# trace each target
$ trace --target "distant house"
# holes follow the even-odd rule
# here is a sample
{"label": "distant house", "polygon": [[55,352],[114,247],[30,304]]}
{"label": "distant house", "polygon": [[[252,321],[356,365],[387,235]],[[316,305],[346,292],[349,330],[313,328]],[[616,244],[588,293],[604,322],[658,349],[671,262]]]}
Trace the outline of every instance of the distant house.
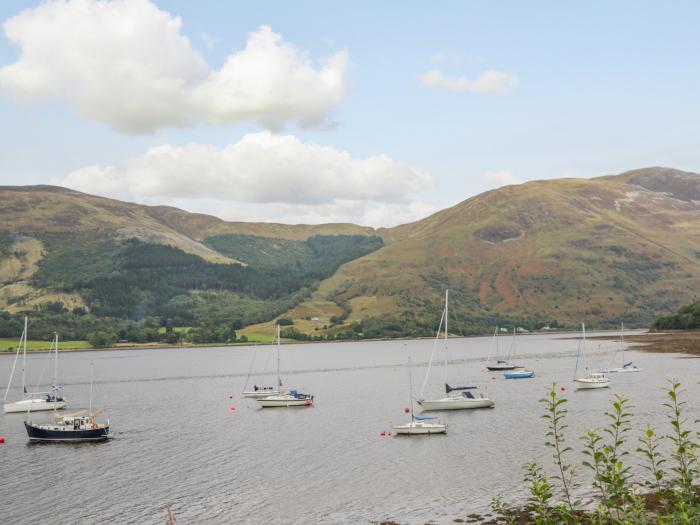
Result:
{"label": "distant house", "polygon": [[319,317],[311,317],[310,320],[313,321],[318,322],[320,320]]}

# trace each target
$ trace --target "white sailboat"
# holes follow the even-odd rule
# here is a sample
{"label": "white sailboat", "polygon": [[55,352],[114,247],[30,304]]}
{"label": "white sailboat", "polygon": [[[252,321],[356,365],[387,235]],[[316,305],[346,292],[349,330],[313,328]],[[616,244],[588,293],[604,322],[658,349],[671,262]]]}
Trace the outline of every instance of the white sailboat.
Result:
{"label": "white sailboat", "polygon": [[251,389],[248,386],[255,362],[257,353],[257,344],[254,348],[254,354],[244,388],[242,395],[246,398],[250,398],[255,399],[279,394],[279,389],[282,385],[279,375],[279,348],[280,340],[279,331],[278,329],[277,340],[277,346],[278,350],[277,354],[278,370],[277,386],[267,385],[262,385],[254,384]]}
{"label": "white sailboat", "polygon": [[[496,327],[494,333],[493,344],[495,345],[496,361],[492,363],[490,360],[491,356],[489,355],[486,368],[490,371],[498,371],[513,370],[519,368],[511,363],[510,362],[510,358],[513,357],[509,355],[506,359],[501,359],[500,354],[499,341],[498,337],[499,333],[499,327]],[[514,336],[515,334],[515,328],[514,330]]]}
{"label": "white sailboat", "polygon": [[[504,370],[503,375],[504,379],[521,379],[534,377],[534,371],[521,365],[513,365],[514,369]],[[514,326],[511,345],[508,361],[512,363],[515,358],[516,348],[516,329]]]}
{"label": "white sailboat", "polygon": [[[3,409],[5,413],[16,413],[40,411],[44,411],[64,408],[66,405],[65,399],[59,395],[61,389],[57,382],[58,366],[58,336],[56,333],[52,344],[47,359],[54,353],[54,381],[51,389],[47,392],[27,392],[26,383],[26,362],[27,340],[27,319],[25,316],[24,328],[13,364],[4,399]],[[23,399],[15,402],[8,402],[7,400],[20,353],[22,354],[22,387]],[[41,384],[41,377],[38,383]],[[38,390],[38,384],[36,390]]]}
{"label": "white sailboat", "polygon": [[[428,366],[418,402],[422,409],[427,411],[440,410],[450,410],[484,408],[493,407],[495,404],[492,400],[482,394],[477,397],[471,391],[476,390],[476,386],[460,386],[452,387],[447,382],[447,352],[448,330],[448,292],[446,289],[445,300],[445,305]],[[445,357],[444,361],[445,373],[445,396],[432,399],[424,399],[424,393],[431,369],[437,343],[444,322],[445,327],[444,334],[444,347]]]}
{"label": "white sailboat", "polygon": [[582,322],[581,329],[581,337],[579,340],[579,344],[577,353],[576,366],[574,376],[574,382],[576,390],[608,388],[611,381],[604,372],[591,372],[581,378],[577,377],[579,358],[585,346],[585,324]]}
{"label": "white sailboat", "polygon": [[[261,408],[282,407],[309,406],[313,405],[314,396],[309,394],[303,393],[295,389],[287,390],[280,390],[274,394],[255,398]],[[281,386],[280,371],[280,326],[278,323],[277,328],[277,383]]]}
{"label": "white sailboat", "polygon": [[624,352],[625,354],[624,333],[624,326],[621,322],[620,335],[620,341],[622,348],[621,352],[622,354],[622,366],[617,368],[610,369],[608,372],[613,373],[620,373],[639,372],[643,370],[634,365],[632,361],[625,362]]}
{"label": "white sailboat", "polygon": [[[411,420],[408,423],[395,425],[392,427],[395,433],[399,435],[425,435],[446,433],[447,425],[442,423],[433,416],[416,416],[414,413],[412,380],[411,361],[410,355],[408,359],[409,363],[410,407]],[[438,420],[433,422],[430,420]]]}

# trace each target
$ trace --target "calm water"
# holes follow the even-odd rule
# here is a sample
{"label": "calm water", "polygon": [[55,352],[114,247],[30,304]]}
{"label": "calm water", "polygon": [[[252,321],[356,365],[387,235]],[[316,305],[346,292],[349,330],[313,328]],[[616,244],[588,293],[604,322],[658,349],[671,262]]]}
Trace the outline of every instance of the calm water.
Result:
{"label": "calm water", "polygon": [[[52,522],[164,524],[166,519],[165,505],[170,505],[179,523],[364,523],[389,518],[405,523],[447,523],[470,512],[486,510],[493,495],[516,500],[521,491],[521,464],[532,458],[546,458],[542,436],[545,430],[538,401],[553,380],[563,383],[570,397],[570,441],[578,448],[576,436],[602,423],[602,414],[612,393],[624,393],[633,399],[639,429],[649,421],[664,424],[661,406],[666,378],[683,380],[693,417],[697,415],[699,359],[629,351],[626,355],[646,371],[614,376],[612,389],[573,393],[572,378],[577,341],[549,335],[527,335],[517,337],[518,361],[537,370],[532,380],[506,380],[485,371],[484,362],[491,345],[491,338],[450,340],[449,381],[467,380],[478,385],[497,402],[494,409],[442,413],[449,426],[447,436],[399,438],[379,436],[393,424],[407,420],[403,410],[408,404],[407,354],[413,358],[414,390],[419,391],[433,344],[431,340],[297,345],[282,347],[283,380],[288,386],[301,388],[316,395],[314,408],[262,410],[239,396],[253,355],[253,348],[139,350],[61,354],[59,374],[72,410],[87,406],[90,361],[95,367],[95,406],[105,405],[115,438],[105,444],[27,444],[21,414],[0,415],[0,434],[8,441],[0,447],[0,522],[16,524]],[[588,341],[590,366],[611,366],[618,343]],[[46,359],[43,354],[29,357],[28,384],[34,384]],[[445,375],[441,365],[433,369],[427,391],[437,392]],[[0,382],[6,383],[13,357],[0,355]],[[257,363],[275,360],[258,346]],[[502,347],[510,344],[509,338],[502,337]]]}

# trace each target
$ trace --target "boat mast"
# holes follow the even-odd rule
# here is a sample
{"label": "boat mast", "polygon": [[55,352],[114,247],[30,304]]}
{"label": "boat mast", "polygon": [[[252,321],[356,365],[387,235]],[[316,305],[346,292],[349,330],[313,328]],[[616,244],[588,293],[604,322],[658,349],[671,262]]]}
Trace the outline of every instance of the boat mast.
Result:
{"label": "boat mast", "polygon": [[277,324],[277,386],[278,390],[281,385],[282,385],[281,381],[280,370],[280,349],[281,341],[280,330],[280,326],[281,325]]}
{"label": "boat mast", "polygon": [[579,338],[579,342],[576,359],[576,365],[574,375],[574,380],[576,379],[579,360],[580,355],[582,346],[582,341],[585,340],[585,326],[583,322],[581,324],[581,337]]}
{"label": "boat mast", "polygon": [[23,395],[27,395],[26,386],[26,361],[27,339],[27,324],[28,320],[26,315],[25,317],[24,322],[24,336],[23,353],[22,376],[22,385]]}
{"label": "boat mast", "polygon": [[409,378],[410,394],[409,398],[410,398],[411,419],[413,422],[414,418],[414,411],[413,396],[412,379],[412,375],[411,358],[409,354],[408,358],[409,368]]}
{"label": "boat mast", "polygon": [[448,291],[446,288],[445,297],[445,323],[444,346],[444,374],[445,384],[447,384],[447,351],[448,329]]}
{"label": "boat mast", "polygon": [[20,340],[18,344],[17,350],[11,371],[3,401],[7,401],[7,399],[16,367],[19,357],[21,351],[23,346],[23,342],[26,334],[26,327],[21,336]]}
{"label": "boat mast", "polygon": [[92,361],[90,364],[91,368],[90,373],[90,385],[89,406],[89,410],[88,415],[91,416],[92,414],[92,408],[93,386],[93,373],[94,367]]}
{"label": "boat mast", "polygon": [[55,331],[55,337],[54,341],[55,347],[54,371],[54,378],[53,382],[55,388],[58,386],[57,374],[58,368],[58,335]]}

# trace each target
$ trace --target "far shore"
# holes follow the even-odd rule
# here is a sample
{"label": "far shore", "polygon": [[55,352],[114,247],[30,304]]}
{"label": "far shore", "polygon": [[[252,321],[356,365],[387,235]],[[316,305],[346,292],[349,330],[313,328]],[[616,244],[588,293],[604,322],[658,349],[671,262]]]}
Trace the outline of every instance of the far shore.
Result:
{"label": "far shore", "polygon": [[[630,333],[624,337],[625,341],[644,344],[634,349],[652,352],[667,353],[684,353],[689,355],[700,356],[700,330]],[[258,345],[271,345],[275,342],[249,342],[198,344],[181,344],[177,345],[158,343],[130,344],[126,343],[108,347],[88,348],[60,348],[60,352],[79,352],[156,349],[190,349],[232,347],[248,347]],[[384,341],[400,341],[433,339],[435,336],[424,337],[385,338],[369,339],[348,339],[313,341],[305,341],[289,339],[283,339],[283,344],[352,343]],[[590,339],[613,340],[619,339],[619,332],[615,330],[596,330],[596,332],[610,331],[611,335],[593,336]],[[525,336],[527,335],[558,334],[573,333],[568,331],[540,331],[517,334]],[[465,338],[484,337],[492,334],[460,336],[451,335],[450,338],[458,339]],[[28,348],[26,353],[48,353],[49,348],[34,349]],[[0,350],[0,355],[16,353],[16,348],[9,350]]]}
{"label": "far shore", "polygon": [[[624,340],[627,342],[642,343],[646,346],[634,348],[645,351],[660,353],[681,353],[696,356],[700,356],[700,330],[679,330],[677,331],[655,332],[649,332],[641,334],[632,334],[624,336]],[[615,340],[619,338],[619,335],[615,336],[595,336],[591,339]]]}

